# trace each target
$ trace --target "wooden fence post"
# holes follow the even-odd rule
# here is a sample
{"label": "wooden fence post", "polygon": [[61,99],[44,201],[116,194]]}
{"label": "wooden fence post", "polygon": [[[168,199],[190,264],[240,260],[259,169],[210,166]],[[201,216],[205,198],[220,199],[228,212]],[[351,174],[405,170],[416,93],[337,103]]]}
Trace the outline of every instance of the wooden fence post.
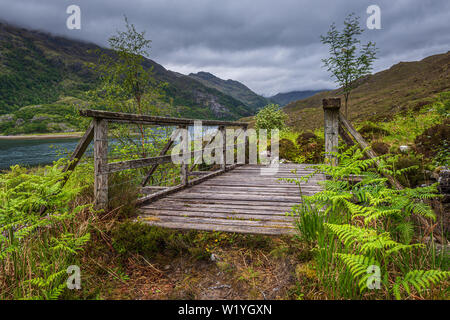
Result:
{"label": "wooden fence post", "polygon": [[248,130],[248,126],[245,126],[244,129],[244,164],[248,164],[250,163],[249,158],[250,151],[249,148],[249,143]]}
{"label": "wooden fence post", "polygon": [[219,126],[219,130],[221,135],[222,135],[222,159],[223,163],[221,165],[221,170],[224,171],[226,170],[226,147],[227,149],[226,142],[226,135],[225,126]]}
{"label": "wooden fence post", "polygon": [[[182,146],[183,154],[183,159],[182,161],[180,174],[181,176],[181,185],[186,186],[188,182],[188,168],[190,156],[191,156],[189,152],[189,138],[188,126],[180,126],[180,129],[182,129],[182,142],[180,142],[184,145]],[[189,154],[189,158],[188,159],[188,154]]]}
{"label": "wooden fence post", "polygon": [[96,209],[107,209],[108,205],[108,173],[106,169],[108,161],[108,121],[104,119],[94,118],[94,171],[95,175],[94,188],[95,205]]}
{"label": "wooden fence post", "polygon": [[[324,128],[325,148],[325,152],[338,152],[339,123],[339,114],[340,110],[341,102],[340,98],[330,98],[328,99],[323,99],[324,119]],[[325,163],[334,166],[338,163],[336,157],[330,154],[325,154]]]}

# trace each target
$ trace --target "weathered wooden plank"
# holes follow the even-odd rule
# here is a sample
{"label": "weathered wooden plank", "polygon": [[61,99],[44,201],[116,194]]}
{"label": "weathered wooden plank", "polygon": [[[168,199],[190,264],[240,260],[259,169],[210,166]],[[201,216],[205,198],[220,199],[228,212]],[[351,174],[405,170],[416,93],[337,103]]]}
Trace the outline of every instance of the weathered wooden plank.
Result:
{"label": "weathered wooden plank", "polygon": [[[186,186],[188,182],[188,172],[189,166],[188,168],[188,163],[190,159],[183,157],[180,170],[180,177],[181,185]],[[189,148],[189,138],[188,140],[189,134],[187,130],[189,128],[185,125],[183,125],[179,127],[183,130],[182,140],[181,143],[183,152],[187,153],[187,152]]]}
{"label": "weathered wooden plank", "polygon": [[[254,185],[271,185],[276,186],[293,185],[297,185],[284,180],[277,180],[280,178],[274,177],[273,179],[265,178],[243,177],[239,177],[235,179],[231,178],[224,177],[219,179],[214,179],[209,182],[215,184],[219,183],[230,184],[237,184],[237,185],[241,184],[247,185],[245,184]],[[324,181],[324,179],[319,179],[310,179],[306,182],[300,181],[300,185],[319,185],[319,182]]]}
{"label": "weathered wooden plank", "polygon": [[[203,188],[188,189],[181,192],[181,194],[195,194],[193,193],[213,195],[215,194],[232,195],[240,194],[251,195],[257,195],[290,196],[300,196],[300,191],[293,189],[290,191],[281,191],[275,192],[271,190],[240,190],[242,191],[234,190],[224,190],[226,189],[220,190],[219,189],[213,190],[208,190]],[[313,189],[308,190],[304,190],[304,193],[312,194],[318,192]]]}
{"label": "weathered wooden plank", "polygon": [[188,217],[198,217],[216,219],[228,219],[258,221],[258,220],[265,221],[274,221],[287,222],[292,223],[294,220],[294,218],[289,216],[284,215],[254,214],[255,213],[247,214],[241,211],[231,212],[218,212],[190,210],[158,209],[141,209],[142,213],[140,216],[144,218],[153,216],[156,217],[165,216]]}
{"label": "weathered wooden plank", "polygon": [[[347,131],[350,133],[357,142],[361,148],[365,150],[366,155],[372,159],[377,157],[377,155],[370,147],[364,139],[351,124],[345,117],[341,112],[339,115],[339,120]],[[383,173],[383,174],[394,187],[398,189],[403,189],[403,187],[395,178],[390,175]],[[376,161],[376,165],[378,166],[380,165],[379,161]]]}
{"label": "weathered wooden plank", "polygon": [[292,206],[298,204],[298,202],[288,203],[278,203],[270,202],[266,204],[261,202],[256,203],[252,203],[248,201],[235,201],[207,200],[201,201],[189,199],[175,199],[165,198],[158,201],[153,202],[145,205],[141,208],[152,207],[162,208],[166,207],[183,207],[197,209],[205,208],[208,209],[219,210],[228,209],[233,210],[237,209],[257,211],[264,212],[277,212],[284,213],[291,210]]}
{"label": "weathered wooden plank", "polygon": [[342,125],[343,124],[339,122],[339,134],[343,141],[349,146],[353,146],[355,144],[351,137],[347,132]]}
{"label": "weathered wooden plank", "polygon": [[276,228],[294,228],[292,221],[281,221],[259,220],[252,220],[230,219],[216,218],[194,217],[172,216],[163,216],[165,215],[157,216],[146,215],[144,216],[140,216],[141,219],[145,221],[146,220],[164,222],[176,222],[195,224],[213,224],[218,225],[241,226],[263,227]]}
{"label": "weathered wooden plank", "polygon": [[171,155],[166,155],[162,156],[152,157],[124,161],[109,163],[106,167],[105,171],[111,173],[131,169],[135,169],[144,167],[152,165],[156,165],[168,163],[171,163],[172,161]]}
{"label": "weathered wooden plank", "polygon": [[189,174],[191,176],[200,176],[211,173],[208,171],[190,171]]}
{"label": "weathered wooden plank", "polygon": [[264,201],[285,202],[293,202],[300,199],[299,197],[291,196],[273,196],[245,195],[239,194],[237,195],[213,194],[196,193],[184,194],[178,193],[171,198],[175,197],[179,199],[206,199],[229,200],[235,200],[258,201]]}
{"label": "weathered wooden plank", "polygon": [[251,207],[245,206],[238,208],[231,206],[222,205],[222,206],[217,205],[207,206],[192,206],[180,205],[167,203],[163,205],[148,205],[140,208],[144,214],[154,210],[169,210],[174,212],[183,211],[188,211],[194,213],[204,213],[213,214],[217,213],[230,214],[235,214],[235,213],[251,215],[277,216],[286,216],[286,212],[290,212],[290,207],[286,207],[286,210],[280,210],[280,207],[271,208],[271,210],[266,209],[262,210]]}
{"label": "weathered wooden plank", "polygon": [[91,141],[93,140],[94,136],[94,123],[92,120],[86,131],[81,138],[78,143],[69,161],[69,165],[64,168],[63,172],[74,170],[78,163],[81,158],[88,147]]}
{"label": "weathered wooden plank", "polygon": [[246,200],[233,200],[225,199],[227,200],[215,199],[187,199],[173,198],[172,199],[170,195],[159,201],[170,201],[174,202],[183,203],[187,205],[191,204],[193,206],[197,205],[202,203],[216,206],[217,205],[227,205],[235,207],[240,206],[246,206],[250,208],[265,207],[279,207],[281,211],[285,208],[290,208],[302,202],[298,200],[289,202],[258,201],[256,204],[254,201]]}
{"label": "weathered wooden plank", "polygon": [[[296,186],[289,186],[291,185],[270,187],[264,186],[253,186],[247,187],[238,185],[234,186],[210,185],[204,186],[206,185],[201,185],[201,188],[197,188],[196,190],[200,190],[203,192],[222,192],[220,191],[229,192],[238,192],[242,193],[256,191],[263,192],[282,193],[286,192],[290,193],[294,192],[299,193],[299,188]],[[302,187],[302,189],[307,190],[319,190],[323,189],[319,186],[315,186],[307,185]]]}
{"label": "weathered wooden plank", "polygon": [[[181,118],[165,117],[144,115],[124,113],[117,112],[113,112],[98,110],[85,109],[79,111],[80,115],[86,117],[90,117],[109,120],[114,121],[128,121],[133,122],[137,121],[141,123],[145,123],[151,125],[194,125],[195,121],[200,121],[196,119]],[[202,125],[213,126],[218,126],[222,125],[224,126],[247,127],[248,123],[232,121],[206,120],[202,120]]]}
{"label": "weathered wooden plank", "polygon": [[107,135],[108,131],[108,124],[107,120],[95,118],[93,121],[94,123],[94,175],[95,173],[94,182],[94,189],[95,207],[98,209],[106,209],[108,205],[108,173],[102,169],[107,166],[108,158],[108,139]]}
{"label": "weathered wooden plank", "polygon": [[155,186],[146,186],[141,188],[140,192],[144,194],[151,194],[158,191],[165,190],[169,187]]}
{"label": "weathered wooden plank", "polygon": [[195,225],[188,223],[162,222],[154,221],[141,221],[151,225],[167,228],[184,230],[183,229],[189,230],[210,231],[217,231],[234,233],[255,234],[272,235],[276,235],[291,234],[295,232],[293,228],[268,228],[248,226],[233,226],[210,224],[199,224]]}
{"label": "weathered wooden plank", "polygon": [[339,124],[339,111],[341,104],[340,98],[330,98],[328,99],[323,99],[324,121],[324,129],[325,151],[325,162],[332,165],[336,165],[337,161],[336,157],[332,155],[326,153],[338,151]]}

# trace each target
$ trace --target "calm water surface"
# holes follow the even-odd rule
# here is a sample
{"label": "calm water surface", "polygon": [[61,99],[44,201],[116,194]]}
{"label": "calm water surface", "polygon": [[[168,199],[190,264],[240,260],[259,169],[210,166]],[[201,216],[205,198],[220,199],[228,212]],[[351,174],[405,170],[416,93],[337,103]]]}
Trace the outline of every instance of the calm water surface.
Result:
{"label": "calm water surface", "polygon": [[[18,164],[22,166],[33,166],[51,164],[51,163],[68,154],[72,154],[80,138],[57,138],[55,139],[31,139],[9,140],[0,140],[0,170],[9,168],[10,166]],[[208,127],[204,127],[205,133],[212,134],[218,127]],[[92,155],[92,141],[90,146],[86,152],[88,155]],[[110,139],[110,147],[115,143],[114,139]],[[193,133],[192,126],[189,129],[192,138]]]}
{"label": "calm water surface", "polygon": [[18,164],[22,166],[33,166],[49,164],[63,156],[66,151],[71,153],[75,148],[78,142],[78,138],[65,138],[60,139],[12,140],[0,140],[0,169],[6,169],[13,165]]}

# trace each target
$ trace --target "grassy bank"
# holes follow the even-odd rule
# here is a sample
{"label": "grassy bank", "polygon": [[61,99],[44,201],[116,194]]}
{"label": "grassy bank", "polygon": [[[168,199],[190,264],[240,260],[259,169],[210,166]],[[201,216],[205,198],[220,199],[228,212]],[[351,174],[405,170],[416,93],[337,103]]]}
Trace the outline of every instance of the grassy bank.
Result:
{"label": "grassy bank", "polygon": [[3,135],[5,136],[0,135],[0,140],[23,140],[54,139],[68,139],[79,138],[85,133],[83,132],[63,132],[61,133],[43,134],[39,134],[17,135]]}

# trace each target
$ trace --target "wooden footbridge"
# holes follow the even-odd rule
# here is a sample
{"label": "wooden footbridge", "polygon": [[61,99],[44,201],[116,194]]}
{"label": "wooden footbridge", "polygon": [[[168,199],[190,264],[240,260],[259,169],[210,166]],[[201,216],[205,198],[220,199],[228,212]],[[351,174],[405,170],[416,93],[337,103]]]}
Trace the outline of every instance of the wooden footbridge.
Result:
{"label": "wooden footbridge", "polygon": [[[141,184],[143,197],[138,200],[139,213],[137,219],[145,223],[168,228],[234,232],[258,234],[282,234],[294,232],[293,217],[285,214],[295,205],[301,202],[299,186],[278,179],[300,177],[313,172],[304,164],[280,164],[274,174],[261,174],[265,166],[257,163],[248,163],[248,159],[235,162],[233,154],[236,149],[242,147],[249,153],[251,148],[249,141],[248,124],[241,122],[202,120],[202,125],[218,127],[218,132],[222,133],[222,161],[219,168],[214,171],[194,171],[189,162],[199,156],[196,152],[189,152],[189,157],[183,159],[180,165],[180,183],[172,187],[147,186],[148,181],[159,165],[173,162],[169,153],[175,145],[172,139],[162,149],[159,156],[116,162],[108,162],[108,123],[128,123],[142,125],[170,126],[186,129],[200,120],[176,118],[159,117],[92,110],[81,110],[80,115],[88,117],[93,117],[93,121],[79,143],[66,170],[73,170],[92,140],[94,141],[95,184],[94,191],[96,208],[108,209],[108,175],[118,171],[149,168]],[[324,99],[323,104],[325,125],[325,152],[337,151],[339,133],[347,144],[353,144],[350,134],[364,148],[368,145],[340,112],[340,99]],[[306,183],[301,183],[302,195],[311,195],[320,191],[322,187],[318,182],[326,178],[322,175],[315,175]],[[226,127],[238,128],[245,140],[240,140],[235,136],[233,142],[227,144],[225,131]],[[324,160],[333,166],[336,160],[329,153]],[[370,149],[367,154],[372,157],[376,156]],[[186,139],[182,139],[181,144],[188,143]]]}
{"label": "wooden footbridge", "polygon": [[[278,178],[296,178],[291,170],[296,169],[299,176],[313,172],[305,167],[307,165],[281,164],[278,171],[275,175],[261,175],[261,165],[250,165],[246,164],[235,168],[191,187],[142,206],[140,218],[143,222],[164,227],[183,229],[209,230],[261,234],[279,234],[293,231],[293,217],[285,215],[292,207],[300,202],[300,191],[297,185],[279,181]],[[319,176],[302,185],[302,194],[307,195],[313,194],[322,188],[316,182],[322,180],[324,176]]]}

